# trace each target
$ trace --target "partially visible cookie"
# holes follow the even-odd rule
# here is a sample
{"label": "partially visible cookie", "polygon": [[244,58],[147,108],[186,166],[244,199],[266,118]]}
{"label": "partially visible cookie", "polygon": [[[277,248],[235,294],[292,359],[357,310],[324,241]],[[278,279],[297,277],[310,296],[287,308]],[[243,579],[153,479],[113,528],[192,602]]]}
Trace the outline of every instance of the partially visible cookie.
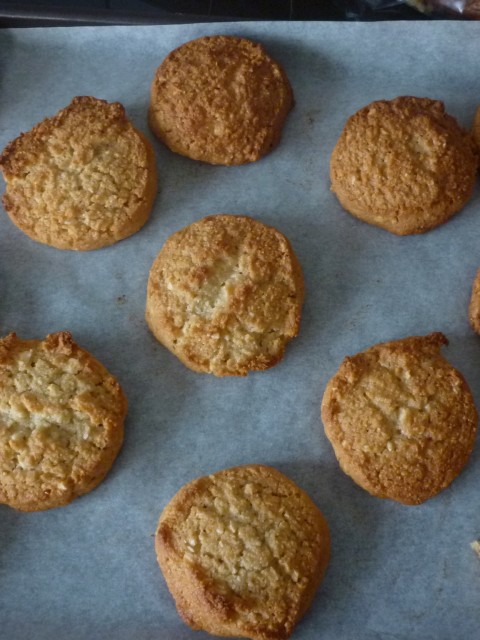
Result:
{"label": "partially visible cookie", "polygon": [[476,540],[472,542],[471,543],[471,547],[480,558],[480,540]]}
{"label": "partially visible cookie", "polygon": [[480,268],[476,274],[473,284],[469,308],[469,317],[470,323],[472,327],[476,333],[480,334]]}
{"label": "partially visible cookie", "polygon": [[357,218],[399,235],[423,233],[445,222],[465,205],[472,193],[476,178],[477,154],[470,135],[460,127],[454,118],[445,113],[444,103],[426,98],[400,97],[390,101],[377,101],[366,106],[349,118],[332,154],[330,168],[332,188],[344,208]]}
{"label": "partially visible cookie", "polygon": [[157,70],[152,86],[149,119],[151,129],[160,140],[173,151],[190,158],[214,164],[237,165],[257,160],[269,152],[278,144],[286,117],[293,104],[293,94],[287,77],[280,65],[269,57],[261,45],[246,39],[232,36],[207,36],[188,42],[171,52]]}
{"label": "partially visible cookie", "polygon": [[276,364],[283,356],[286,344],[298,333],[304,292],[301,268],[288,240],[279,231],[249,217],[220,214],[202,219],[173,234],[166,242],[152,266],[148,282],[146,316],[149,327],[157,339],[191,369],[220,376],[245,375],[250,371],[266,369]]}
{"label": "partially visible cookie", "polygon": [[478,107],[475,116],[473,128],[473,138],[478,150],[480,151],[480,107]]}
{"label": "partially visible cookie", "polygon": [[113,463],[122,445],[127,401],[117,381],[94,357],[76,345],[68,331],[48,335],[44,340],[21,340],[13,333],[0,340],[0,502],[23,511],[36,511],[66,505],[75,498],[95,488],[103,479]]}
{"label": "partially visible cookie", "polygon": [[328,564],[330,549],[328,526],[322,514],[306,494],[288,478],[273,468],[260,465],[248,465],[229,469],[192,481],[181,489],[164,509],[157,528],[155,544],[158,561],[179,613],[183,620],[194,629],[201,629],[215,635],[245,637],[254,640],[283,640],[289,637],[295,625],[309,607]]}
{"label": "partially visible cookie", "polygon": [[5,209],[13,222],[32,239],[60,249],[89,250],[110,245],[133,234],[143,226],[150,215],[157,189],[156,166],[152,145],[128,120],[121,103],[111,103],[91,97],[75,97],[68,106],[53,117],[45,120],[8,144],[0,157],[0,166],[6,182],[6,190],[3,200]]}
{"label": "partially visible cookie", "polygon": [[379,344],[344,360],[338,371],[327,385],[322,404],[322,416],[326,434],[332,445],[341,467],[354,481],[373,495],[394,500],[411,505],[419,504],[434,496],[452,482],[466,464],[473,448],[477,429],[477,413],[471,393],[462,375],[444,359],[439,348],[448,342],[442,333],[433,333],[423,337],[411,337],[401,340]]}

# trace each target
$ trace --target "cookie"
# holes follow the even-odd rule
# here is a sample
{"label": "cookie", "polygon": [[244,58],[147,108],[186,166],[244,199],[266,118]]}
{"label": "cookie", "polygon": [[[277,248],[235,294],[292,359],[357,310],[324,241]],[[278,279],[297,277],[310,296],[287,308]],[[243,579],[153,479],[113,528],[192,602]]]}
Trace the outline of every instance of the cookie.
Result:
{"label": "cookie", "polygon": [[476,333],[480,334],[480,268],[476,274],[473,284],[469,308],[469,317],[470,323],[472,327]]}
{"label": "cookie", "polygon": [[473,138],[478,150],[480,150],[480,107],[478,107],[475,116],[473,128]]}
{"label": "cookie", "polygon": [[92,490],[102,481],[116,458],[123,441],[123,425],[127,407],[127,401],[117,381],[94,357],[76,345],[68,331],[49,335],[43,340],[21,340],[13,333],[0,340],[0,502],[23,511],[36,511],[66,505],[75,498]]}
{"label": "cookie", "polygon": [[268,153],[278,144],[286,117],[293,105],[293,93],[287,77],[280,65],[270,58],[261,45],[242,38],[230,36],[207,36],[186,43],[170,53],[157,70],[152,84],[149,117],[150,126],[155,135],[172,151],[196,160],[223,165],[238,165],[255,161]]}
{"label": "cookie", "polygon": [[247,375],[249,371],[262,370],[273,366],[283,357],[286,343],[298,334],[304,291],[301,268],[288,240],[278,231],[249,217],[220,214],[202,219],[173,234],[167,241],[154,262],[150,272],[147,294],[146,320],[155,337],[187,366],[195,371],[213,374],[217,376]]}
{"label": "cookie", "polygon": [[462,375],[442,357],[440,347],[449,343],[442,333],[433,333],[428,335],[379,344],[343,361],[338,371],[328,383],[322,402],[322,416],[326,434],[332,445],[341,467],[354,481],[373,495],[411,505],[419,504],[434,496],[452,482],[466,464],[473,448],[477,429],[477,414],[471,393]]}
{"label": "cookie", "polygon": [[246,465],[225,470],[193,481],[182,488],[165,508],[160,518],[155,539],[158,562],[182,619],[194,629],[200,629],[215,635],[245,637],[254,640],[283,640],[289,637],[295,625],[309,607],[328,564],[330,547],[328,526],[322,514],[306,494],[288,478],[270,466]]}
{"label": "cookie", "polygon": [[123,106],[119,103],[111,103],[91,97],[77,97],[54,117],[45,120],[8,144],[0,157],[0,166],[6,182],[6,190],[3,200],[5,209],[14,224],[34,240],[60,249],[89,250],[110,245],[135,233],[144,225],[149,217],[157,190],[156,165],[151,144],[127,119]]}
{"label": "cookie", "polygon": [[348,120],[331,156],[330,169],[332,188],[343,207],[355,217],[398,235],[419,234],[430,230],[445,222],[463,207],[471,196],[476,179],[477,159],[475,147],[469,134],[459,126],[454,118],[445,113],[444,103],[426,98],[400,97],[393,100],[373,102],[356,113]]}

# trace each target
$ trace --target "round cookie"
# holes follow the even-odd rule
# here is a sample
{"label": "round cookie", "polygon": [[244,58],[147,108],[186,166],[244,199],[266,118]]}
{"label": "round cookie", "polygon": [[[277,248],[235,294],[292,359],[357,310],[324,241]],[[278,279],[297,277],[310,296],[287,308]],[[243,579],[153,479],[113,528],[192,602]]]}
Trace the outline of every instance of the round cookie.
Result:
{"label": "round cookie", "polygon": [[269,57],[261,45],[242,38],[230,36],[207,36],[188,42],[171,52],[157,70],[152,84],[149,119],[152,131],[172,151],[196,160],[223,165],[239,165],[257,160],[268,153],[278,144],[286,117],[293,104],[293,94],[287,77],[281,66]]}
{"label": "round cookie", "polygon": [[13,333],[0,340],[0,502],[23,511],[37,511],[65,505],[77,497],[92,490],[102,481],[116,458],[123,441],[123,425],[127,407],[127,401],[117,381],[103,366],[88,353],[77,346],[68,331],[48,335],[44,340],[21,340]]}
{"label": "round cookie", "polygon": [[445,222],[465,205],[472,193],[476,178],[477,162],[475,147],[469,134],[459,126],[454,118],[445,113],[444,103],[426,98],[400,97],[393,100],[373,102],[350,117],[332,153],[330,167],[332,188],[344,208],[357,218],[398,235],[423,233]]}
{"label": "round cookie", "polygon": [[470,323],[472,327],[476,333],[480,334],[480,268],[476,274],[473,284],[469,308],[469,317]]}
{"label": "round cookie", "polygon": [[249,217],[220,214],[202,219],[173,234],[166,242],[153,264],[148,281],[146,319],[151,330],[157,339],[191,369],[220,376],[247,375],[249,371],[266,369],[276,364],[283,356],[286,343],[298,333],[304,292],[301,268],[288,240],[278,231]]}
{"label": "round cookie", "polygon": [[33,239],[60,249],[89,250],[110,245],[135,233],[143,226],[149,217],[157,190],[156,166],[152,145],[127,119],[123,106],[119,103],[111,103],[91,97],[75,97],[68,106],[53,117],[45,120],[8,144],[0,157],[0,166],[6,182],[6,190],[3,200],[4,206],[13,223]]}
{"label": "round cookie", "polygon": [[155,541],[157,559],[181,617],[191,628],[204,630],[214,635],[244,637],[254,640],[283,640],[289,637],[294,627],[310,605],[328,564],[330,549],[328,526],[322,514],[306,494],[288,478],[273,468],[260,465],[246,465],[225,470],[193,481],[182,488],[165,508],[159,520]]}
{"label": "round cookie", "polygon": [[326,434],[332,445],[341,467],[354,481],[373,495],[398,501],[410,505],[419,504],[432,497],[450,484],[466,464],[473,448],[477,429],[477,414],[471,393],[462,375],[445,360],[440,352],[440,346],[449,343],[442,333],[433,333],[423,337],[411,337],[401,340],[379,344],[344,360],[338,371],[328,383],[322,402],[322,416]]}

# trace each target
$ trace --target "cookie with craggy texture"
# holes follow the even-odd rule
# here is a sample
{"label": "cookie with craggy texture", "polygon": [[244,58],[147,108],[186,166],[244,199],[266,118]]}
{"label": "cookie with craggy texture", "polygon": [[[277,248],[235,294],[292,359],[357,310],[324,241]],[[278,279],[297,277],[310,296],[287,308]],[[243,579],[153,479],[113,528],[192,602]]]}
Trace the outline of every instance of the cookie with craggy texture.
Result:
{"label": "cookie with craggy texture", "polygon": [[150,127],[157,137],[173,151],[193,159],[219,165],[238,165],[255,161],[268,153],[278,144],[286,117],[293,105],[293,93],[287,77],[280,65],[269,57],[261,45],[240,37],[216,35],[203,37],[186,43],[171,52],[157,70],[152,84],[149,117]]}
{"label": "cookie with craggy texture", "polygon": [[463,207],[471,196],[475,182],[478,162],[477,153],[470,134],[460,127],[454,118],[446,113],[442,102],[425,98],[399,97],[390,101],[383,100],[371,103],[349,118],[331,156],[330,169],[332,189],[345,209],[359,219],[399,235],[424,233],[445,222]]}
{"label": "cookie with craggy texture", "polygon": [[469,310],[469,317],[470,323],[472,327],[476,333],[480,334],[480,268],[477,272],[473,283],[470,301]]}
{"label": "cookie with craggy texture", "polygon": [[112,465],[122,445],[127,402],[119,383],[94,357],[76,345],[68,331],[48,335],[44,340],[21,340],[13,333],[0,340],[0,502],[23,511],[37,511],[65,505],[77,497],[94,489],[103,479]]}
{"label": "cookie with craggy texture", "polygon": [[301,268],[289,242],[279,231],[249,217],[220,214],[202,219],[173,234],[166,242],[154,262],[150,272],[147,293],[146,318],[150,328],[157,339],[191,369],[220,376],[247,375],[249,371],[262,370],[273,366],[283,357],[286,344],[298,334],[304,290]]}
{"label": "cookie with craggy texture", "polygon": [[128,121],[123,105],[89,97],[75,97],[69,105],[52,118],[48,118],[8,144],[0,157],[0,166],[6,182],[6,190],[3,199],[5,209],[14,224],[34,240],[60,249],[91,250],[110,245],[135,233],[145,224],[150,214],[157,191],[156,163],[151,143]]}
{"label": "cookie with craggy texture", "polygon": [[261,465],[247,465],[220,471],[212,475],[194,480],[181,489],[165,508],[160,518],[155,538],[157,558],[169,589],[175,600],[179,614],[194,629],[201,629],[215,635],[242,637],[258,640],[284,640],[290,636],[295,625],[308,608],[322,579],[329,560],[330,547],[328,526],[322,514],[306,494],[288,478],[273,468]]}
{"label": "cookie with craggy texture", "polygon": [[338,371],[328,383],[322,402],[322,416],[326,434],[332,445],[341,467],[354,481],[373,495],[394,500],[411,505],[419,504],[434,496],[451,483],[467,463],[474,445],[477,428],[477,413],[471,393],[462,375],[442,357],[439,349],[448,342],[442,333],[433,333],[426,336],[412,337],[376,345],[354,356],[345,358]]}

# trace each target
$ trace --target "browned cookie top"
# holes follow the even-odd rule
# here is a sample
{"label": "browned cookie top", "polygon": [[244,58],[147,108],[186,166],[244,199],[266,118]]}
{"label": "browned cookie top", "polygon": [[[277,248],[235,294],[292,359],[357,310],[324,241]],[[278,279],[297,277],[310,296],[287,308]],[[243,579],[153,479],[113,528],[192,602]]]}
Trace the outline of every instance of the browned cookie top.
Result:
{"label": "browned cookie top", "polygon": [[161,515],[156,536],[156,549],[159,563],[180,614],[190,626],[218,635],[247,637],[256,640],[281,640],[289,637],[296,623],[309,605],[322,578],[328,562],[330,549],[328,527],[321,513],[305,493],[284,475],[269,466],[247,465],[225,470],[190,482],[176,494]]}
{"label": "browned cookie top", "polygon": [[361,486],[374,495],[399,501],[408,504],[418,504],[435,495],[450,484],[467,462],[474,445],[477,427],[477,414],[471,393],[462,375],[442,357],[440,347],[448,341],[440,332],[423,337],[411,337],[374,346],[359,354],[346,358],[327,386],[322,403],[322,415],[326,434],[332,444],[342,469]]}
{"label": "browned cookie top", "polygon": [[146,317],[150,328],[158,340],[193,370],[210,373],[220,376],[245,375],[250,371],[266,369],[276,364],[283,356],[286,344],[298,333],[304,292],[301,268],[288,240],[279,231],[249,217],[220,214],[202,219],[173,234],[167,241],[152,266],[148,283]]}
{"label": "browned cookie top", "polygon": [[278,143],[286,115],[293,105],[293,95],[288,79],[280,66],[268,56],[261,45],[242,38],[230,36],[207,36],[186,43],[170,53],[157,70],[152,86],[149,119],[152,130],[171,150],[194,159],[214,164],[237,165],[257,160],[271,150]]}
{"label": "browned cookie top", "polygon": [[360,219],[399,235],[423,233],[444,222],[463,207],[471,195],[476,178],[477,156],[470,135],[459,126],[454,118],[445,113],[443,103],[426,98],[400,97],[393,100],[373,102],[360,110],[349,119],[333,151],[330,164],[332,187],[345,209]]}
{"label": "browned cookie top", "polygon": [[128,120],[121,103],[111,103],[91,97],[75,97],[70,105],[51,118],[45,120],[7,145],[0,158],[0,166],[7,184],[3,202],[6,210],[13,222],[32,239],[61,249],[90,250],[112,244],[137,232],[148,219],[156,193],[156,166],[152,147],[148,141]]}

